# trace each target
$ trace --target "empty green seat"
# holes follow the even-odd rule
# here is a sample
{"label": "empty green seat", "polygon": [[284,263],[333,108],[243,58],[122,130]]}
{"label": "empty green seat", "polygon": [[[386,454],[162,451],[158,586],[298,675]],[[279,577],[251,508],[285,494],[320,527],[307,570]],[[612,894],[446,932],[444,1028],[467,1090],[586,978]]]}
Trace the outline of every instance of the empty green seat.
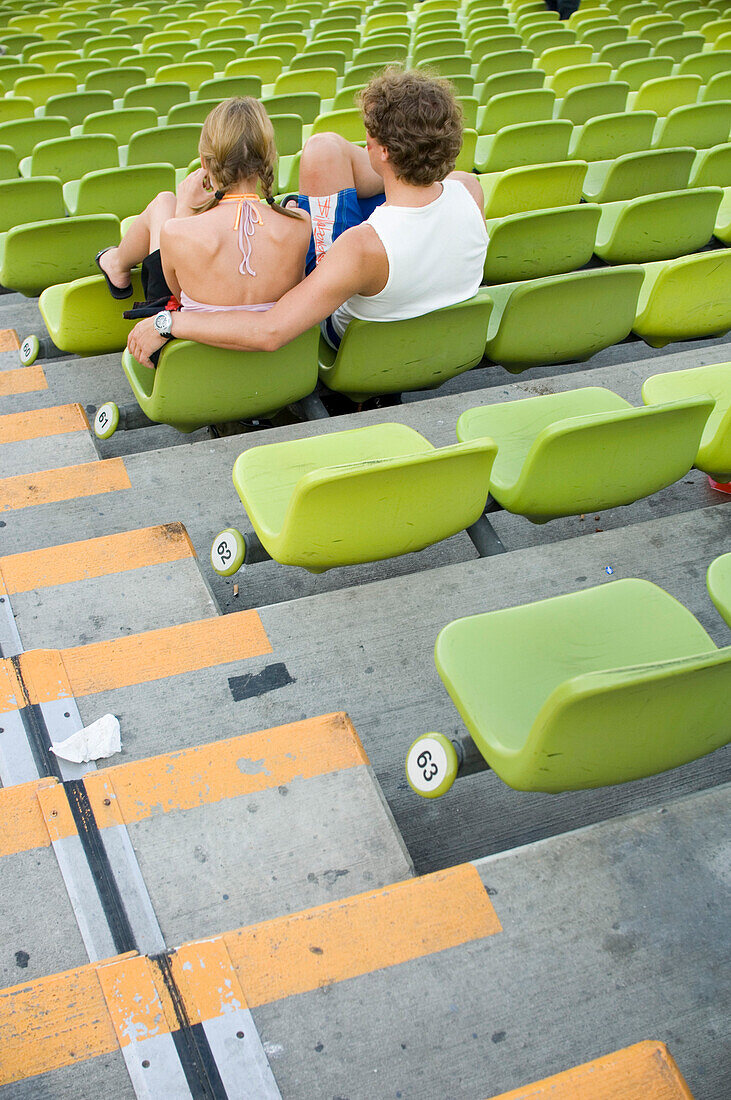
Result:
{"label": "empty green seat", "polygon": [[85,87],[87,91],[100,90],[106,90],[110,92],[116,97],[123,97],[129,89],[145,83],[146,79],[146,74],[143,68],[136,66],[125,66],[120,68],[113,67],[95,71],[88,76]]}
{"label": "empty green seat", "polygon": [[27,296],[37,295],[50,286],[90,274],[95,268],[94,257],[103,247],[118,243],[120,235],[119,220],[111,214],[56,219],[16,226],[0,238],[0,283]]}
{"label": "empty green seat", "polygon": [[257,77],[265,84],[272,83],[280,75],[283,66],[280,58],[272,55],[265,57],[241,58],[227,64],[223,74],[228,77]]}
{"label": "empty green seat", "polygon": [[536,66],[540,68],[550,76],[555,75],[560,69],[572,66],[581,66],[591,63],[593,54],[591,46],[573,43],[569,43],[544,50],[536,62]]}
{"label": "empty green seat", "polygon": [[[669,77],[673,69],[673,58],[653,57],[628,60],[620,64],[616,72],[616,79],[626,81],[632,91],[637,91],[647,82],[654,79]],[[638,107],[637,109],[647,109]]]}
{"label": "empty green seat", "polygon": [[645,278],[640,295],[633,331],[652,347],[662,347],[671,342],[725,334],[731,327],[731,296],[728,289],[731,284],[731,251],[707,251],[698,255],[645,265]]}
{"label": "empty green seat", "polygon": [[222,72],[229,62],[236,59],[239,54],[237,50],[229,46],[220,45],[216,47],[210,47],[202,49],[197,45],[192,47],[191,51],[184,57],[183,61],[209,64],[213,66],[214,72]]}
{"label": "empty green seat", "polygon": [[436,387],[480,362],[484,351],[485,336],[492,305],[488,292],[480,291],[473,299],[415,318],[392,322],[350,321],[337,352],[323,342],[320,346],[320,378],[330,389],[345,394],[357,403],[375,395]]}
{"label": "empty green seat", "polygon": [[526,68],[498,73],[488,78],[485,82],[482,89],[482,101],[488,104],[494,96],[509,92],[542,88],[545,81],[545,74],[540,70]]}
{"label": "empty green seat", "polygon": [[706,582],[709,594],[719,612],[730,627],[731,625],[731,553],[727,553],[715,559],[711,564],[707,572]]}
{"label": "empty green seat", "polygon": [[113,98],[110,92],[103,91],[89,92],[84,91],[50,97],[46,105],[46,113],[50,116],[67,118],[71,126],[82,124],[87,116],[93,113],[111,110],[113,106]]}
{"label": "empty green seat", "polygon": [[[196,123],[201,126],[210,111],[221,102],[218,98],[205,99],[197,98],[196,100],[177,104],[171,108],[167,115],[166,124],[173,125],[191,123]],[[135,129],[140,129],[144,126],[149,127],[154,124],[147,120]],[[277,150],[281,151],[277,142]]]}
{"label": "empty green seat", "polygon": [[143,107],[151,107],[157,112],[158,116],[165,116],[175,104],[189,101],[190,89],[180,81],[176,83],[154,84],[142,84],[128,88],[122,99],[123,107],[127,109]]}
{"label": "empty green seat", "polygon": [[564,98],[571,89],[586,85],[607,82],[612,76],[611,64],[603,62],[570,66],[560,69],[553,75],[547,78],[546,84],[555,91],[557,98]]}
{"label": "empty green seat", "polygon": [[708,148],[728,141],[731,130],[731,101],[722,102],[718,101],[678,107],[669,113],[667,117],[659,121],[653,144],[658,148],[667,148],[688,145],[697,149]]}
{"label": "empty green seat", "polygon": [[117,141],[109,134],[95,134],[64,137],[42,142],[36,145],[31,156],[21,161],[20,166],[21,174],[27,176],[56,176],[64,183],[71,179],[77,179],[86,172],[101,168],[117,167],[119,162]]}
{"label": "empty green seat", "polygon": [[691,147],[665,150],[653,150],[622,155],[613,161],[592,162],[589,166],[583,192],[586,200],[602,203],[637,197],[658,192],[678,190],[687,186],[690,172],[695,156],[695,151]]}
{"label": "empty green seat", "polygon": [[674,37],[664,38],[656,45],[655,52],[659,55],[670,57],[677,63],[703,49],[704,41],[701,35],[684,34]]}
{"label": "empty green seat", "polygon": [[607,263],[637,263],[668,259],[690,254],[705,247],[713,236],[714,226],[723,192],[720,187],[704,187],[662,193],[623,201],[604,204],[596,240],[595,253]]}
{"label": "empty green seat", "polygon": [[318,52],[303,53],[295,56],[290,66],[290,71],[295,71],[299,69],[333,69],[341,77],[344,73],[347,60],[345,53],[336,51],[327,51],[323,50]]}
{"label": "empty green seat", "polygon": [[311,134],[316,134],[326,132],[334,132],[353,142],[365,142],[366,136],[363,120],[360,110],[356,108],[345,109],[327,112],[318,116],[312,125]]}
{"label": "empty green seat", "polygon": [[488,330],[485,352],[488,358],[514,373],[533,366],[588,359],[597,352],[626,338],[632,329],[643,273],[642,267],[625,266],[613,268],[595,269],[490,287],[494,305]]}
{"label": "empty green seat", "polygon": [[621,579],[587,590],[455,621],[440,631],[435,648],[436,668],[482,756],[506,784],[517,789],[552,792],[612,785],[652,775],[681,765],[723,746],[729,738],[728,700],[731,689],[731,647],[719,650],[693,615],[666,592],[645,580]]}
{"label": "empty green seat", "polygon": [[549,89],[537,88],[504,93],[490,96],[485,106],[478,110],[478,135],[494,134],[504,126],[552,119],[555,100],[555,93]]}
{"label": "empty green seat", "polygon": [[682,60],[678,67],[678,75],[694,74],[699,75],[705,83],[709,82],[713,77],[719,74],[729,74],[731,70],[731,51],[714,51],[709,53],[698,53],[689,55]]}
{"label": "empty green seat", "polygon": [[[125,320],[120,303],[110,296],[105,279],[99,274],[51,285],[40,294],[38,307],[49,335],[55,346],[63,351],[83,356],[101,355],[122,351],[125,347],[129,333],[137,322]],[[131,275],[133,291],[131,301],[144,299],[138,268]],[[93,317],[93,324],[88,323]]]}
{"label": "empty green seat", "polygon": [[701,102],[707,102],[715,100],[726,100],[731,99],[731,72],[726,72],[717,74],[709,80],[707,85],[702,89],[700,97]]}
{"label": "empty green seat", "polygon": [[657,118],[654,112],[619,112],[589,119],[583,126],[575,128],[569,146],[569,156],[588,161],[597,161],[610,160],[618,156],[633,152],[650,150]]}
{"label": "empty green seat", "polygon": [[488,173],[518,167],[523,165],[556,162],[566,158],[572,131],[571,123],[567,120],[553,120],[525,123],[503,127],[497,133],[478,137],[475,155],[475,167],[479,173]]}
{"label": "empty green seat", "polygon": [[651,407],[636,408],[607,388],[588,387],[468,409],[457,421],[457,437],[462,442],[488,437],[495,441],[498,451],[490,479],[490,495],[505,509],[539,523],[562,516],[582,514],[622,506],[652,494],[684,477],[693,465],[706,421],[713,406],[711,397],[683,397]]}
{"label": "empty green seat", "polygon": [[475,83],[487,82],[490,77],[503,73],[532,69],[535,58],[531,50],[524,49],[504,51],[486,56],[479,62],[475,76]]}
{"label": "empty green seat", "polygon": [[693,73],[682,76],[661,77],[645,81],[635,95],[630,107],[634,110],[653,110],[659,115],[667,115],[677,107],[696,102],[702,82],[701,78]]}
{"label": "empty green seat", "polygon": [[696,155],[689,179],[689,186],[696,187],[718,186],[724,188],[731,188],[731,142],[726,142],[711,148],[699,151]]}
{"label": "empty green seat", "polygon": [[[631,39],[623,42],[612,43],[604,46],[599,50],[598,57],[599,61],[611,63],[613,69],[617,69],[626,62],[632,62],[649,58],[651,50],[650,44],[637,39]],[[618,79],[624,79],[618,72]]]}
{"label": "empty green seat", "polygon": [[112,136],[118,145],[125,145],[134,133],[145,128],[156,127],[158,123],[158,116],[153,107],[137,107],[135,108],[123,108],[112,111],[104,111],[92,114],[85,119],[81,129],[82,134],[107,134]]}
{"label": "empty green seat", "polygon": [[233,481],[259,539],[274,560],[318,572],[335,567],[383,559],[417,551],[454,534],[477,521],[484,508],[495,447],[490,440],[435,449],[422,435],[405,425],[389,423],[249,449],[235,461]]}
{"label": "empty green seat", "polygon": [[655,375],[647,379],[642,386],[642,396],[646,406],[700,397],[709,396],[716,402],[706,423],[695,460],[694,465],[719,483],[727,483],[731,478],[731,363],[698,367]]}
{"label": "empty green seat", "polygon": [[577,206],[566,206],[514,214],[487,222],[489,239],[484,269],[484,283],[489,284],[510,282],[578,270],[589,262],[592,256],[601,207],[585,203]]}
{"label": "empty green seat", "polygon": [[617,81],[583,85],[569,90],[563,99],[557,103],[556,117],[569,120],[575,125],[581,125],[594,117],[623,112],[626,104],[629,88],[626,82]]}
{"label": "empty green seat", "polygon": [[273,90],[274,94],[280,94],[302,92],[315,92],[325,99],[332,98],[335,94],[337,86],[337,72],[333,69],[308,69],[306,70],[291,70],[278,76],[275,80]]}
{"label": "empty green seat", "polygon": [[269,414],[312,393],[317,381],[317,347],[320,327],[315,327],[275,352],[235,352],[205,346],[182,340],[171,341],[162,351],[155,370],[142,366],[125,350],[122,364],[136,399],[145,414],[153,421],[172,425],[180,432],[189,433],[208,424]]}
{"label": "empty green seat", "polygon": [[581,200],[582,186],[587,169],[586,161],[574,160],[561,163],[529,166],[478,176],[485,198],[485,215],[488,219],[501,217],[518,212],[578,204]]}
{"label": "empty green seat", "polygon": [[205,81],[213,79],[217,71],[213,64],[204,62],[190,61],[160,67],[153,78],[153,82],[163,82],[184,83],[192,90],[197,90]]}
{"label": "empty green seat", "polygon": [[239,96],[252,96],[257,99],[261,97],[262,80],[256,76],[250,75],[246,76],[216,77],[209,81],[205,81],[198,89],[198,97],[204,99],[216,98],[221,99]]}
{"label": "empty green seat", "polygon": [[186,167],[197,154],[198,145],[200,137],[200,126],[192,123],[167,125],[164,129],[153,128],[137,131],[130,139],[126,153],[126,165],[154,163],[160,163],[160,158],[164,155],[164,162],[172,164],[177,168]]}
{"label": "empty green seat", "polygon": [[103,169],[87,172],[82,178],[65,183],[63,192],[66,205],[71,215],[80,214],[112,213],[120,219],[139,214],[160,191],[174,191],[176,186],[175,171],[171,165],[162,163]]}
{"label": "empty green seat", "polygon": [[275,95],[262,98],[262,102],[269,115],[297,115],[305,125],[312,124],[319,113],[321,100],[319,95],[315,93],[286,93],[288,94]]}
{"label": "empty green seat", "polygon": [[35,107],[32,100],[27,97],[5,97],[0,99],[0,124],[6,122],[20,120],[33,119],[34,115]]}
{"label": "empty green seat", "polygon": [[19,159],[13,148],[7,145],[0,144],[0,180],[10,180],[18,177],[18,167]]}
{"label": "empty green seat", "polygon": [[12,179],[0,181],[0,233],[5,233],[17,225],[42,220],[64,218],[65,212],[61,182],[53,175],[52,177],[29,179]]}
{"label": "empty green seat", "polygon": [[52,96],[72,93],[77,90],[77,84],[75,78],[69,74],[38,74],[18,78],[13,85],[14,95],[30,98],[36,107],[42,106]]}

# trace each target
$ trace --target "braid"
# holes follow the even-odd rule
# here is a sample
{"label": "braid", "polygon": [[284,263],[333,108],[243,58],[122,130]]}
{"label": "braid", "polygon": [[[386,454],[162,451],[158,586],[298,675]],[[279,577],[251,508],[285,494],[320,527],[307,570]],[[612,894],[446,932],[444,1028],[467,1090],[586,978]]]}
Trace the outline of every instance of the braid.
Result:
{"label": "braid", "polygon": [[258,174],[265,200],[272,209],[284,216],[298,218],[301,216],[299,212],[291,211],[280,206],[274,199],[272,194],[274,179],[274,161],[271,160],[261,164],[258,170]]}

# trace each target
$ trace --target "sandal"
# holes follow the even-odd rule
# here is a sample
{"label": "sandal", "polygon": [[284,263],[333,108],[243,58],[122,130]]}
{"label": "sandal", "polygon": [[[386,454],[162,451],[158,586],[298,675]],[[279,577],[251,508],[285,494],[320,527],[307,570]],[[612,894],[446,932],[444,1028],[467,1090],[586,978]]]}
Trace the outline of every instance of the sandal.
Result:
{"label": "sandal", "polygon": [[106,281],[110,293],[113,298],[117,300],[122,300],[131,297],[133,292],[133,288],[131,282],[127,287],[121,288],[115,285],[101,266],[100,261],[101,256],[115,246],[110,246],[99,251],[95,257],[95,262]]}

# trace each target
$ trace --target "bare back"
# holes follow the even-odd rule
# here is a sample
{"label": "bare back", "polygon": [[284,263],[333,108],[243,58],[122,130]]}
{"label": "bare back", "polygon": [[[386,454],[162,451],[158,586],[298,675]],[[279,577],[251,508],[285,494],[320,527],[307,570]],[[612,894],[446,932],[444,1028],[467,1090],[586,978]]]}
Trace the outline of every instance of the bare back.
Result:
{"label": "bare back", "polygon": [[241,273],[242,256],[236,222],[238,207],[236,203],[221,204],[206,212],[189,217],[171,219],[163,227],[160,245],[165,275],[172,290],[179,289],[196,301],[219,306],[252,305],[276,301],[302,280],[311,231],[309,217],[291,218],[272,210],[265,202],[251,202],[252,211],[261,218],[261,224],[255,224],[250,239],[249,269],[256,274]]}

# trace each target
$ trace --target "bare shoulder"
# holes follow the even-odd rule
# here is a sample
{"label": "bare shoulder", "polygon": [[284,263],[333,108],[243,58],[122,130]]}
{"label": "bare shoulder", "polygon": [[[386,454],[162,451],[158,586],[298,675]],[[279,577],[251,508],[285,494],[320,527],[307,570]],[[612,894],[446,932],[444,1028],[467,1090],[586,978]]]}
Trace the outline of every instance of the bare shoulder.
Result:
{"label": "bare shoulder", "polygon": [[482,212],[484,208],[484,195],[479,181],[475,175],[471,173],[460,171],[455,171],[449,174],[448,179],[457,181],[463,185],[474,199]]}

